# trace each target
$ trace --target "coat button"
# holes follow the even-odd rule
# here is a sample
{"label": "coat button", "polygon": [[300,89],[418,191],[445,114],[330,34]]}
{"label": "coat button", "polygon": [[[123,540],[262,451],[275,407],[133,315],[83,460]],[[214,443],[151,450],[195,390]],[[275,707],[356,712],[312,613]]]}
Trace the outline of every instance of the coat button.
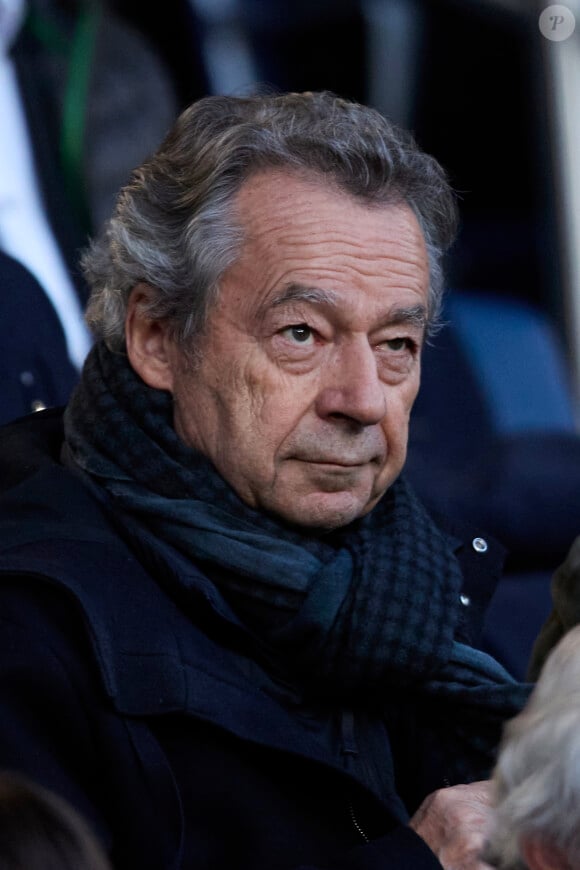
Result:
{"label": "coat button", "polygon": [[31,411],[36,412],[44,410],[46,407],[45,403],[41,400],[34,400],[31,404]]}
{"label": "coat button", "polygon": [[469,606],[471,602],[470,597],[464,594],[460,594],[460,603],[465,607]]}
{"label": "coat button", "polygon": [[24,371],[20,373],[20,381],[23,386],[28,387],[32,386],[35,382],[34,375],[29,371]]}
{"label": "coat button", "polygon": [[475,551],[482,554],[488,551],[488,545],[486,539],[479,537],[475,537],[472,542],[472,546]]}

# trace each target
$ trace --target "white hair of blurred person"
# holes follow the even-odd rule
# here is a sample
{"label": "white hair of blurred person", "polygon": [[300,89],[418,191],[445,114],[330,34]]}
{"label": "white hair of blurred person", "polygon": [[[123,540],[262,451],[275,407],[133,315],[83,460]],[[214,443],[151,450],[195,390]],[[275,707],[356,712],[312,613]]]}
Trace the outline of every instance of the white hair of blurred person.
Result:
{"label": "white hair of blurred person", "polygon": [[580,625],[565,635],[549,656],[526,706],[520,714],[506,724],[493,777],[494,812],[484,860],[501,870],[580,870]]}

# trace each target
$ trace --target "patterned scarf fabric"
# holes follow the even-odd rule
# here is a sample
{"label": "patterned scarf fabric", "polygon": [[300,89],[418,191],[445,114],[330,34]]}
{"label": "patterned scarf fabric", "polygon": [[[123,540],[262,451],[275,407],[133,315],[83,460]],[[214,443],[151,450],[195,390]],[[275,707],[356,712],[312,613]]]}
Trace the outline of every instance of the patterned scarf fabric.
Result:
{"label": "patterned scarf fabric", "polygon": [[381,697],[388,686],[420,687],[421,693],[453,696],[478,714],[489,707],[498,721],[518,711],[526,694],[493,659],[454,641],[462,577],[454,553],[406,483],[400,478],[369,515],[334,533],[317,534],[291,526],[246,506],[205,457],[183,444],[173,430],[171,395],[147,387],[131,368],[125,356],[111,353],[102,343],[93,348],[64,419],[68,458],[107,492],[117,511],[130,516],[149,531],[152,541],[163,541],[203,568],[246,624],[305,683],[342,697]]}

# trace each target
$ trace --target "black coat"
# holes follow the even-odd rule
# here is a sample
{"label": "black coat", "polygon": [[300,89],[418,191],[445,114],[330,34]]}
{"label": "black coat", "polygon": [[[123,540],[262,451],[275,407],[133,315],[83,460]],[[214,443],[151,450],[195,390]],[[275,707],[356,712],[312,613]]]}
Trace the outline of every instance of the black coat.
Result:
{"label": "black coat", "polygon": [[[376,713],[305,700],[295,688],[271,677],[258,663],[247,634],[232,623],[215,588],[194,565],[177,586],[170,566],[161,566],[145,540],[125,542],[112,515],[82,482],[58,462],[62,434],[59,416],[49,411],[0,430],[0,623],[0,766],[20,770],[65,796],[92,822],[119,868],[265,870],[280,868],[391,868],[417,870],[440,867],[439,862],[406,822],[428,791],[446,784],[445,758],[457,748],[451,744],[433,755],[422,735],[438,710],[413,706],[404,711],[404,728]],[[486,569],[499,570],[492,544],[485,555],[457,541],[457,554],[467,570],[464,593],[470,600],[460,632],[462,640],[473,640],[493,587]],[[397,712],[406,703],[393,692],[388,699]]]}

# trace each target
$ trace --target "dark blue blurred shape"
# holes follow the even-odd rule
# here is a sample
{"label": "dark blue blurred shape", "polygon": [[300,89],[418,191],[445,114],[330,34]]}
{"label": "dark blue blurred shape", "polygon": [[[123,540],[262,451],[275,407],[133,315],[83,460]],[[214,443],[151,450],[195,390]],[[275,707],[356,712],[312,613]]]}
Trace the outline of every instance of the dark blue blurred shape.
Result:
{"label": "dark blue blurred shape", "polygon": [[25,267],[0,250],[0,424],[35,410],[65,403],[77,378],[77,371],[68,358],[64,334],[57,315],[39,283]]}
{"label": "dark blue blurred shape", "polygon": [[444,313],[448,323],[424,353],[422,389],[413,412],[407,473],[429,507],[462,521],[472,522],[500,540],[509,550],[507,569],[487,619],[486,644],[517,676],[523,676],[533,640],[550,609],[549,587],[551,574],[564,557],[580,527],[580,436],[576,428],[574,403],[560,338],[544,313],[527,303],[493,294],[457,292],[450,296]]}

